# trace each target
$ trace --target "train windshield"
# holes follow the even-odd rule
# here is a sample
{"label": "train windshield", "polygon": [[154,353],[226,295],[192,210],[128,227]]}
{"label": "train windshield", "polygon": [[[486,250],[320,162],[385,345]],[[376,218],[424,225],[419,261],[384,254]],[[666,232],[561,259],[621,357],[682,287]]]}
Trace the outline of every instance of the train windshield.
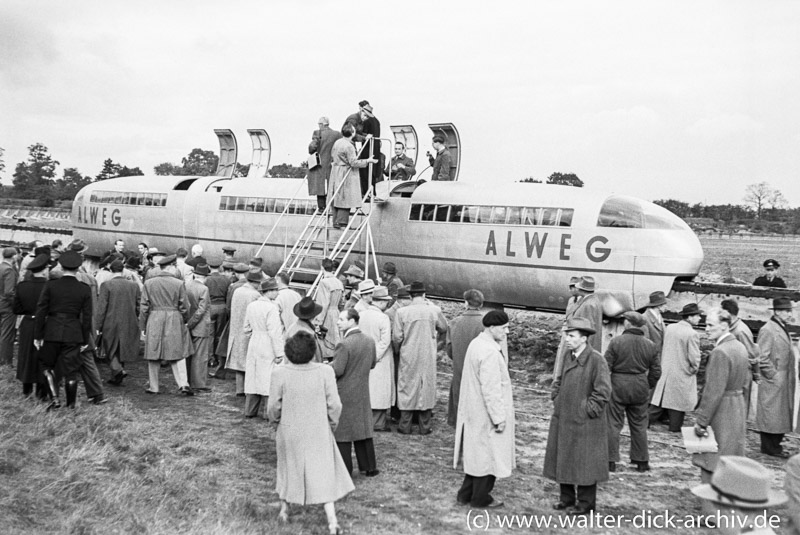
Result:
{"label": "train windshield", "polygon": [[626,197],[612,196],[602,205],[597,225],[601,227],[630,228],[684,230],[688,228],[677,216],[657,205],[642,202],[636,199]]}

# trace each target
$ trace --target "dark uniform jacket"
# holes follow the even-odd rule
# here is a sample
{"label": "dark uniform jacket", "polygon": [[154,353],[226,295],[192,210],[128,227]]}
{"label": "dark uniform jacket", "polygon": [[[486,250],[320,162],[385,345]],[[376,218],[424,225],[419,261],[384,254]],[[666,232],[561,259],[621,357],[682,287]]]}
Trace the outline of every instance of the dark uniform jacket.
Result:
{"label": "dark uniform jacket", "polygon": [[220,273],[212,273],[206,277],[205,284],[209,290],[209,298],[211,304],[225,304],[229,286],[231,285],[231,279]]}
{"label": "dark uniform jacket", "polygon": [[432,177],[431,180],[452,181],[453,179],[451,165],[452,167],[452,157],[450,153],[446,148],[436,155],[435,159],[429,157],[429,162],[433,167]]}
{"label": "dark uniform jacket", "polygon": [[90,287],[73,276],[67,275],[55,280],[47,281],[37,306],[34,334],[34,338],[54,342],[88,344],[91,336],[92,322],[92,297]]}
{"label": "dark uniform jacket", "polygon": [[613,399],[622,403],[645,403],[649,401],[649,389],[655,387],[661,375],[660,361],[658,357],[658,349],[652,341],[645,337],[642,328],[631,328],[625,330],[622,334],[611,340],[605,354],[611,375]]}
{"label": "dark uniform jacket", "polygon": [[759,286],[781,288],[787,288],[786,284],[782,278],[778,277],[774,277],[770,282],[765,275],[761,275],[753,282],[753,286]]}

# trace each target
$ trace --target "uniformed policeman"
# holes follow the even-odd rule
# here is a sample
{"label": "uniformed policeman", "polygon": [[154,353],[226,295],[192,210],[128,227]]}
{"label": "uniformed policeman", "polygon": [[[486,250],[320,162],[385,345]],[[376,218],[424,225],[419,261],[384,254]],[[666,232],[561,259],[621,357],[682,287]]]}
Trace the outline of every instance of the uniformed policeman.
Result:
{"label": "uniformed policeman", "polygon": [[63,272],[61,278],[49,281],[45,285],[37,307],[34,331],[34,344],[40,351],[40,360],[44,367],[46,377],[54,389],[54,400],[50,407],[55,408],[60,406],[58,399],[58,384],[63,376],[66,381],[65,389],[67,407],[74,407],[77,395],[78,380],[83,364],[80,353],[89,346],[92,324],[92,303],[91,288],[77,279],[77,272],[83,262],[79,253],[71,250],[62,254],[59,259]]}

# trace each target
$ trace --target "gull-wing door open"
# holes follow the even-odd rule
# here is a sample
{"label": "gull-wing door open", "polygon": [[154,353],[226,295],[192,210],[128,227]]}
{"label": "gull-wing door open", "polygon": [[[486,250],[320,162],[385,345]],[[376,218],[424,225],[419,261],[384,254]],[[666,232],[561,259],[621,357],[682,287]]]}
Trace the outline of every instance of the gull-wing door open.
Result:
{"label": "gull-wing door open", "polygon": [[266,177],[269,167],[271,155],[271,143],[270,138],[266,130],[262,129],[248,129],[248,134],[250,135],[253,149],[251,162],[247,177],[250,178],[262,178]]}
{"label": "gull-wing door open", "polygon": [[218,164],[215,175],[221,177],[232,178],[236,168],[238,150],[235,136],[231,130],[227,129],[215,129],[214,131],[219,140],[220,146],[220,152]]}
{"label": "gull-wing door open", "polygon": [[451,172],[452,170],[453,182],[458,180],[461,156],[460,138],[457,130],[452,123],[433,123],[428,125],[434,135],[441,134],[445,139],[445,144],[452,157]]}
{"label": "gull-wing door open", "polygon": [[[418,138],[414,127],[410,125],[404,125],[400,126],[391,126],[390,128],[394,136],[395,142],[400,142],[405,145],[406,155],[411,158],[416,166],[418,155]],[[393,146],[390,150],[390,155],[392,150]]]}

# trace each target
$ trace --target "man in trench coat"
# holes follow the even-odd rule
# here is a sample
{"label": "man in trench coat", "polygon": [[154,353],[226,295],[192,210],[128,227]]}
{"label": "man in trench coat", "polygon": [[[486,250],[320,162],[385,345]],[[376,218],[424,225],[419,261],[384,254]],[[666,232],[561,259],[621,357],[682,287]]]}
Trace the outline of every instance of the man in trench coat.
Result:
{"label": "man in trench coat", "polygon": [[454,456],[454,469],[458,466],[459,458],[463,456],[464,481],[457,495],[457,502],[462,505],[493,508],[502,506],[503,502],[495,500],[491,495],[496,478],[510,477],[512,471],[515,467],[515,421],[512,388],[508,371],[507,356],[503,353],[502,344],[508,333],[508,317],[504,311],[492,310],[482,317],[483,331],[470,343],[465,356],[461,388],[461,398],[458,407]]}
{"label": "man in trench coat", "polygon": [[591,322],[585,318],[573,318],[566,326],[566,343],[570,352],[559,377],[553,384],[554,411],[551,419],[545,456],[543,476],[558,482],[560,486],[560,498],[553,508],[575,515],[589,515],[595,511],[597,483],[608,480],[608,450],[607,446],[608,425],[606,406],[611,395],[611,385],[608,367],[605,358],[588,344],[588,338],[596,333]]}
{"label": "man in trench coat", "polygon": [[232,294],[230,311],[229,334],[229,339],[226,363],[226,368],[236,371],[236,396],[245,397],[245,376],[249,338],[244,328],[247,309],[250,303],[258,300],[261,296],[259,290],[262,279],[260,271],[247,271],[245,284],[235,289]]}
{"label": "man in trench coat", "polygon": [[[575,284],[575,297],[574,304],[568,307],[565,317],[564,326],[573,318],[583,318],[589,320],[593,329],[597,334],[591,338],[590,344],[595,351],[602,352],[603,312],[602,302],[595,292],[596,286],[595,279],[590,276],[581,276]],[[568,358],[570,352],[566,345],[566,327],[562,327],[562,339],[554,368],[554,381],[560,377],[563,364]]]}
{"label": "man in trench coat", "polygon": [[137,283],[125,279],[123,275],[123,262],[118,259],[111,263],[110,269],[113,276],[100,287],[96,319],[98,330],[102,334],[101,343],[103,349],[109,360],[112,376],[107,382],[112,385],[120,386],[125,375],[122,364],[137,359],[140,345],[139,338],[138,319],[141,295],[141,291]]}
{"label": "man in trench coat", "polygon": [[187,323],[195,353],[187,359],[187,367],[190,386],[193,390],[202,391],[208,391],[207,380],[208,376],[207,372],[208,356],[210,352],[210,344],[213,339],[210,305],[210,292],[208,287],[205,283],[207,276],[211,273],[208,264],[198,264],[189,276],[190,280],[185,283],[189,309],[189,319]]}
{"label": "man in trench coat", "polygon": [[448,425],[455,426],[457,418],[463,369],[467,351],[471,343],[485,328],[482,322],[484,314],[481,310],[484,300],[484,296],[479,290],[471,289],[464,292],[465,310],[448,325],[446,349],[448,356],[452,359],[453,373],[450,387],[447,416]]}
{"label": "man in trench coat", "polygon": [[758,346],[765,358],[771,362],[776,372],[774,376],[763,380],[759,386],[756,425],[761,437],[761,453],[776,457],[789,458],[788,454],[781,445],[784,435],[793,431],[793,415],[797,372],[795,368],[795,359],[787,325],[793,318],[793,302],[788,298],[778,298],[773,300],[773,315],[759,331]]}

